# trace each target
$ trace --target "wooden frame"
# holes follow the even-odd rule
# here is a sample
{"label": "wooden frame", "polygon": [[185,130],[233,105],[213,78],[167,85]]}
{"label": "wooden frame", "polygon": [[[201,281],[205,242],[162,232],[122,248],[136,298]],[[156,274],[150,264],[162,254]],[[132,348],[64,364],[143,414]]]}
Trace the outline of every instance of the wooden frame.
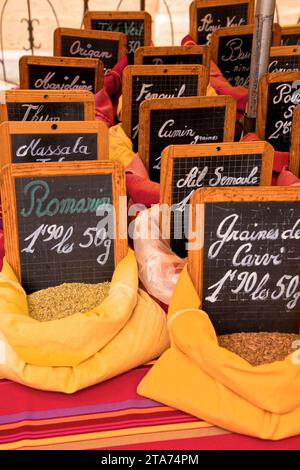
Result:
{"label": "wooden frame", "polygon": [[95,20],[131,20],[144,20],[144,46],[151,46],[152,32],[152,20],[151,16],[148,12],[142,11],[112,11],[90,11],[85,14],[84,19],[84,29],[92,29],[92,21]]}
{"label": "wooden frame", "polygon": [[[72,103],[84,103],[84,120],[88,120],[91,121],[95,119],[95,111],[94,96],[92,92],[77,90],[56,91],[38,90],[7,90],[5,93],[5,99],[6,103]],[[7,104],[0,104],[0,122],[7,121],[8,119]]]}
{"label": "wooden frame", "polygon": [[5,248],[6,258],[21,283],[21,274],[17,216],[15,186],[14,182],[16,178],[60,176],[64,176],[108,174],[112,174],[112,180],[113,204],[116,212],[115,227],[114,252],[115,266],[126,256],[128,247],[127,238],[120,238],[119,235],[127,224],[127,208],[120,205],[119,196],[126,196],[124,170],[118,162],[107,162],[93,162],[49,163],[47,165],[41,164],[14,164],[5,166],[2,171],[1,176],[1,194],[4,224],[5,228]]}
{"label": "wooden frame", "polygon": [[[104,122],[100,121],[63,121],[52,123],[54,122],[26,122],[8,121],[10,122],[5,122],[0,125],[0,168],[9,163],[12,163],[11,148],[11,136],[17,134],[24,134],[36,136],[40,134],[97,134],[99,135],[97,147],[98,153],[98,160],[109,160],[109,135],[108,128]],[[66,165],[68,162],[64,162]],[[16,165],[22,165],[20,163]]]}
{"label": "wooden frame", "polygon": [[281,26],[281,38],[282,40],[284,36],[297,35],[299,34],[300,36],[300,24],[296,25]]}
{"label": "wooden frame", "polygon": [[194,0],[190,5],[190,35],[197,44],[197,36],[198,38],[197,31],[198,26],[197,23],[197,10],[201,8],[206,8],[210,6],[214,7],[215,6],[236,5],[248,3],[248,11],[247,24],[253,24],[254,20],[254,0],[222,0],[222,2],[215,0]]}
{"label": "wooden frame", "polygon": [[283,46],[271,47],[270,50],[270,54],[269,65],[270,65],[272,57],[282,57],[295,56],[299,56],[299,64],[300,62],[300,45],[298,46],[294,45],[296,46]]}
{"label": "wooden frame", "polygon": [[132,78],[135,76],[139,76],[180,75],[194,75],[198,76],[198,96],[205,95],[208,83],[208,69],[201,65],[193,66],[195,65],[160,65],[150,68],[149,66],[139,65],[132,66],[127,66],[123,73],[123,89],[122,118],[123,128],[127,135],[131,136],[132,105]]}
{"label": "wooden frame", "polygon": [[[224,141],[232,142],[234,139],[236,114],[236,101],[230,96],[220,96],[214,97],[203,96],[201,97],[190,97],[145,100],[140,106],[139,121],[139,145],[138,149],[139,155],[143,161],[147,169],[149,169],[150,151],[150,122],[151,111],[162,109],[185,109],[189,108],[192,110],[197,108],[218,107],[226,107],[225,115],[224,134]],[[200,144],[201,146],[206,144]]]}
{"label": "wooden frame", "polygon": [[291,143],[289,159],[289,168],[291,172],[298,177],[300,177],[300,103],[294,110],[293,117],[292,130],[291,139]]}
{"label": "wooden frame", "polygon": [[269,88],[269,84],[274,83],[279,83],[292,82],[300,79],[300,71],[295,71],[291,72],[275,72],[263,75],[259,80],[257,109],[256,132],[257,136],[262,140],[266,139],[265,138],[266,125],[267,117],[267,111]]}
{"label": "wooden frame", "polygon": [[[204,208],[206,203],[231,202],[251,202],[268,201],[272,202],[295,201],[300,201],[300,188],[290,187],[270,187],[259,188],[248,187],[210,188],[203,188],[194,192],[191,199],[191,226],[192,233],[198,233],[202,244],[200,248],[196,250],[190,250],[188,253],[188,267],[189,273],[200,298],[200,309],[202,304],[203,277],[204,245],[205,215]],[[196,205],[200,205],[201,216],[196,218]]]}
{"label": "wooden frame", "polygon": [[61,67],[75,67],[80,68],[95,69],[95,84],[94,82],[95,93],[100,90],[103,86],[104,80],[104,69],[103,64],[100,60],[96,59],[92,59],[74,58],[57,56],[53,57],[41,56],[22,56],[19,61],[20,85],[20,89],[29,89],[29,65],[37,65]]}
{"label": "wooden frame", "polygon": [[202,64],[198,64],[208,68],[210,64],[210,50],[209,46],[205,45],[188,45],[186,46],[177,46],[155,47],[141,47],[136,50],[134,57],[134,65],[144,65],[143,60],[144,57],[148,57],[178,55],[178,57],[188,55],[203,55]]}

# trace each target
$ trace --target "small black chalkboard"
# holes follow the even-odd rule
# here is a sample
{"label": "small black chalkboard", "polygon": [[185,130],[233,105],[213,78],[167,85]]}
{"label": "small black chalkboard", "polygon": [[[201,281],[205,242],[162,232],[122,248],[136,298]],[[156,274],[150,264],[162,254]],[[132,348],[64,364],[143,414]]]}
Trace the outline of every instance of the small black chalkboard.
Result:
{"label": "small black chalkboard", "polygon": [[143,60],[143,64],[146,65],[158,65],[165,64],[169,65],[184,64],[202,64],[202,56],[200,55],[196,55],[188,54],[186,55],[168,55],[154,56],[156,57],[150,56],[145,56]]}
{"label": "small black chalkboard", "polygon": [[284,46],[286,47],[281,47],[271,48],[271,54],[270,54],[268,71],[269,73],[276,72],[283,72],[300,71],[300,48],[292,47],[288,47]]}
{"label": "small black chalkboard", "polygon": [[235,35],[227,35],[219,38],[219,42],[217,64],[225,77],[232,86],[242,86],[248,88],[249,84],[250,73],[251,57],[253,34],[243,34],[239,36]]}

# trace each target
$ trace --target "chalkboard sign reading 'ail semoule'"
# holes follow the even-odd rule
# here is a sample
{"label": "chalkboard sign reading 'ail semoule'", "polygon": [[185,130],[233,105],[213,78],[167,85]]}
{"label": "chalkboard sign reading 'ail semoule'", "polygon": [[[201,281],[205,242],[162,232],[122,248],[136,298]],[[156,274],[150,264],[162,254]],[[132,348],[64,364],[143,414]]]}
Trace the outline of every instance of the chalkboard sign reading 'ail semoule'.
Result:
{"label": "chalkboard sign reading 'ail semoule'", "polygon": [[162,99],[145,101],[140,107],[139,132],[139,154],[148,170],[150,177],[152,181],[160,182],[160,162],[161,154],[164,148],[170,145],[187,144],[195,144],[213,142],[233,141],[234,137],[236,108],[235,102],[232,97],[226,96],[219,96],[217,97],[203,97],[181,98]]}
{"label": "chalkboard sign reading 'ail semoule'", "polygon": [[103,63],[97,59],[87,59],[63,57],[27,56],[22,56],[19,62],[20,76],[20,89],[51,90],[77,90],[90,91],[95,93],[101,89],[103,85],[104,73]]}
{"label": "chalkboard sign reading 'ail semoule'", "polygon": [[[120,206],[119,196],[125,196],[124,174],[119,163],[113,162],[68,164],[50,163],[46,165],[9,165],[4,168],[2,174],[1,196],[3,205],[4,228],[7,259],[28,294],[37,290],[69,282],[97,283],[111,279],[115,266],[126,254],[128,240],[119,238],[119,224],[126,222],[126,206]],[[116,213],[115,221],[113,217],[112,204]]]}
{"label": "chalkboard sign reading 'ail semoule'", "polygon": [[77,161],[104,160],[108,159],[108,128],[102,121],[85,121],[80,123],[74,122],[64,122],[56,123],[44,122],[40,123],[22,122],[5,122],[0,125],[0,139],[1,167],[8,163],[23,163],[69,161]]}
{"label": "chalkboard sign reading 'ail semoule'", "polygon": [[105,74],[107,74],[116,64],[120,58],[126,55],[126,45],[127,41],[126,37],[123,33],[76,29],[70,28],[57,28],[54,33],[54,55],[59,56],[86,58],[91,58],[100,60],[103,62]]}
{"label": "chalkboard sign reading 'ail semoule'", "polygon": [[282,27],[281,44],[283,46],[300,45],[300,24],[298,25],[284,26]]}
{"label": "chalkboard sign reading 'ail semoule'", "polygon": [[292,173],[300,178],[300,131],[299,133],[300,125],[300,104],[295,109],[293,115],[292,127],[291,144],[289,158],[289,168]]}
{"label": "chalkboard sign reading 'ail semoule'", "polygon": [[[192,195],[193,232],[197,234],[198,242],[195,242],[195,249],[189,251],[189,271],[200,296],[202,309],[209,315],[218,334],[253,331],[275,331],[299,333],[300,317],[300,283],[299,268],[300,246],[300,188],[267,187],[261,189],[257,188],[223,189],[206,188],[199,190]],[[198,206],[198,218],[195,217]],[[191,232],[192,239],[196,240]]]}
{"label": "chalkboard sign reading 'ail semoule'", "polygon": [[207,69],[200,65],[196,66],[190,65],[181,65],[159,66],[154,67],[142,66],[129,66],[125,68],[123,78],[123,96],[122,119],[124,129],[127,135],[131,137],[134,151],[138,150],[138,138],[139,106],[143,101],[158,98],[176,98],[188,96],[199,96],[205,94],[208,81]]}
{"label": "chalkboard sign reading 'ail semoule'", "polygon": [[180,46],[158,47],[142,47],[136,50],[134,57],[135,65],[172,65],[189,64],[202,65],[209,68],[210,62],[210,51],[208,46],[191,45],[189,46]]}
{"label": "chalkboard sign reading 'ail semoule'", "polygon": [[0,105],[0,122],[7,121],[29,121],[33,122],[58,121],[74,121],[95,120],[94,96],[91,92],[87,92],[75,90],[67,91],[50,91],[46,92],[41,90],[9,90],[5,92],[5,104]]}
{"label": "chalkboard sign reading 'ail semoule'", "polygon": [[190,199],[194,191],[205,186],[217,187],[240,186],[267,186],[271,185],[274,151],[271,145],[265,142],[240,142],[236,143],[204,144],[192,146],[182,145],[169,146],[162,153],[160,202],[172,208],[171,216],[161,224],[161,230],[167,229],[166,237],[170,240],[171,247],[178,255],[184,258],[186,254],[186,242]]}
{"label": "chalkboard sign reading 'ail semoule'", "polygon": [[218,0],[194,0],[190,6],[190,32],[194,40],[198,44],[206,44],[210,45],[211,36],[214,31],[222,27],[235,27],[253,23],[254,13],[254,0],[224,0],[221,2]]}
{"label": "chalkboard sign reading 'ail semoule'", "polygon": [[300,46],[285,46],[283,47],[272,47],[270,51],[269,65],[268,69],[269,73],[274,72],[281,72],[300,71]]}
{"label": "chalkboard sign reading 'ail semoule'", "polygon": [[267,74],[262,77],[259,82],[257,119],[256,126],[256,132],[260,139],[265,140],[272,144],[275,150],[288,152],[290,145],[290,136],[293,112],[296,105],[300,103],[300,71],[296,72],[282,72]]}
{"label": "chalkboard sign reading 'ail semoule'", "polygon": [[151,42],[152,19],[150,14],[144,11],[135,11],[124,12],[120,11],[116,12],[110,12],[106,11],[102,12],[96,11],[86,12],[84,20],[84,25],[85,29],[89,29],[124,33],[127,37],[127,52],[129,63],[133,64],[134,54],[137,49],[142,46],[150,46]]}

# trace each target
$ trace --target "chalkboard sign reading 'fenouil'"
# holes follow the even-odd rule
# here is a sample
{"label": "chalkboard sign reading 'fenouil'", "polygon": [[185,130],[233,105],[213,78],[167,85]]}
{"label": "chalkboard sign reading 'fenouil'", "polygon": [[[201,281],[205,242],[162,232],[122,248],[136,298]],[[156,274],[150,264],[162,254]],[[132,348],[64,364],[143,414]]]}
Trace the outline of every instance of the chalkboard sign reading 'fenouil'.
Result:
{"label": "chalkboard sign reading 'fenouil'", "polygon": [[[6,257],[20,279],[24,288],[28,294],[37,290],[69,282],[96,283],[111,280],[115,265],[126,253],[127,241],[118,239],[117,225],[109,226],[108,220],[113,221],[111,204],[115,206],[117,219],[120,217],[119,202],[116,194],[125,196],[124,175],[118,163],[106,163],[67,165],[65,170],[63,165],[53,164],[39,166],[23,165],[15,165],[4,167],[2,178],[2,196],[4,215],[4,228],[6,240]],[[98,225],[102,220],[102,226]]]}
{"label": "chalkboard sign reading 'fenouil'", "polygon": [[195,204],[204,204],[204,211],[199,218],[198,226],[200,230],[201,248],[195,251],[189,251],[189,270],[200,293],[201,307],[210,317],[218,334],[255,331],[275,331],[299,333],[300,317],[300,283],[299,268],[300,246],[299,240],[300,216],[300,189],[282,188],[266,188],[262,190],[254,188],[240,188],[239,193],[233,190],[206,189],[195,192],[192,199],[194,217],[196,208]]}
{"label": "chalkboard sign reading 'fenouil'", "polygon": [[190,45],[192,46],[180,46],[158,47],[143,47],[136,50],[134,58],[135,65],[167,65],[194,64],[202,65],[206,67],[210,66],[210,52],[208,46]]}

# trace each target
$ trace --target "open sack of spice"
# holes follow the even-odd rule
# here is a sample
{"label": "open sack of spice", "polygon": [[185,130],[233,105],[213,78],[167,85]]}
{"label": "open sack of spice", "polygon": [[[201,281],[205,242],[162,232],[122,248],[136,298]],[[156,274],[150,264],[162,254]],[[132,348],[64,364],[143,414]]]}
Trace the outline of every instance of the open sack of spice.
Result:
{"label": "open sack of spice", "polygon": [[70,393],[103,381],[122,373],[157,357],[167,348],[169,343],[165,313],[145,292],[138,287],[138,272],[134,252],[130,249],[127,255],[117,266],[110,285],[104,284],[95,285],[67,284],[37,292],[28,297],[5,259],[0,277],[0,378],[6,378],[39,389]]}

